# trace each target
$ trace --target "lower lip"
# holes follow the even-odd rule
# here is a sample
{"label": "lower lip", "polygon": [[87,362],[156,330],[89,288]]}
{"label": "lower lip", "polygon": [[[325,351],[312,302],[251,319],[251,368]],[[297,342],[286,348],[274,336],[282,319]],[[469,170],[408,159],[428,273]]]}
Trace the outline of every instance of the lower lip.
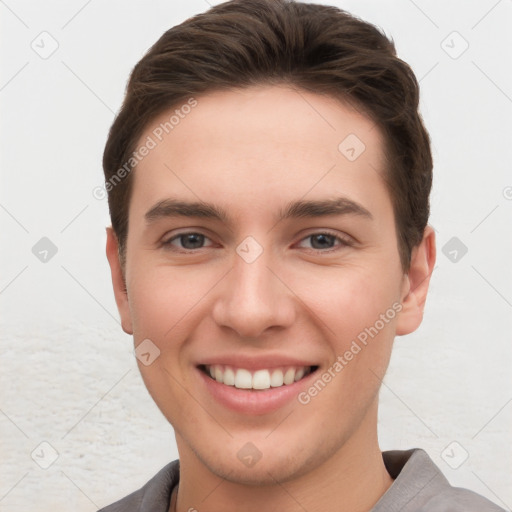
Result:
{"label": "lower lip", "polygon": [[270,413],[279,409],[296,398],[316,372],[313,372],[300,380],[289,385],[284,385],[280,387],[263,390],[253,390],[239,389],[235,387],[222,384],[211,378],[198,368],[197,370],[209,393],[222,405],[234,411],[245,414],[254,415],[261,415]]}

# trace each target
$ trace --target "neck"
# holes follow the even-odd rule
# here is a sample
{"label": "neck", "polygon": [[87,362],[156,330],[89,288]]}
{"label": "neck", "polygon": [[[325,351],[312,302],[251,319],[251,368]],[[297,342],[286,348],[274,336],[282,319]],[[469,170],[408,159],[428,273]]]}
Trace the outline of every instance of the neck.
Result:
{"label": "neck", "polygon": [[177,440],[180,456],[180,479],[176,511],[183,512],[190,510],[207,510],[211,512],[233,512],[241,510],[248,512],[261,512],[261,510],[278,510],[282,512],[332,512],[339,511],[342,504],[344,510],[350,510],[354,512],[365,512],[370,510],[387,490],[393,482],[385,467],[378,444],[376,428],[377,408],[369,413],[356,433],[337,451],[327,460],[315,468],[305,468],[301,475],[285,482],[276,481],[272,484],[248,485],[230,480],[228,474],[225,479],[210,471],[195,455],[181,437],[177,433]]}

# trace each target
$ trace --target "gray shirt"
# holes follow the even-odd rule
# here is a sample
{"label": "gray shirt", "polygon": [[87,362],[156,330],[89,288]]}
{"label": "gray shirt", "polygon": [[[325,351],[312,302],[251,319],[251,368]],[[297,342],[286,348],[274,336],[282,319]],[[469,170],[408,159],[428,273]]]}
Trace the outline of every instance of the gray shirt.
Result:
{"label": "gray shirt", "polygon": [[[369,512],[506,512],[504,510],[483,497],[469,490],[452,487],[424,450],[418,448],[405,451],[388,451],[381,453],[387,470],[394,481],[392,485]],[[168,512],[172,489],[177,485],[179,478],[179,461],[174,461],[167,465],[140,489],[111,505],[101,509],[99,512]]]}

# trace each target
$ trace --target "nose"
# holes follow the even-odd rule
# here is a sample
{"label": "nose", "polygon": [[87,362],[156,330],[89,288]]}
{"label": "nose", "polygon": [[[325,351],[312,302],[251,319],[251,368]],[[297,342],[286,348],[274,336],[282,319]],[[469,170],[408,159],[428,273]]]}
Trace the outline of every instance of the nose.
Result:
{"label": "nose", "polygon": [[255,339],[262,336],[266,330],[284,328],[291,326],[295,320],[296,312],[293,293],[286,284],[285,276],[280,275],[279,266],[270,261],[270,257],[265,250],[255,261],[249,263],[242,258],[235,254],[232,268],[221,283],[213,309],[213,318],[219,327],[229,328],[235,331],[239,337]]}

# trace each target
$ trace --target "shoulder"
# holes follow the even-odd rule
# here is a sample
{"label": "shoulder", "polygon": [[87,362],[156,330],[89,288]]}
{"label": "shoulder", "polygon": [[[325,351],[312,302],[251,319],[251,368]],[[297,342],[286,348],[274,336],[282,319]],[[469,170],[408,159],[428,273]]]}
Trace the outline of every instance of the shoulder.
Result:
{"label": "shoulder", "polygon": [[395,481],[375,506],[372,512],[387,512],[391,511],[410,512],[505,512],[503,509],[477,493],[469,490],[451,486],[446,478],[424,450],[417,448],[405,451],[393,451],[383,452],[383,459],[389,473]]}
{"label": "shoulder", "polygon": [[167,512],[171,493],[173,488],[177,485],[179,478],[179,461],[175,460],[164,467],[141,488],[118,501],[110,505],[99,510],[98,512],[163,512]]}
{"label": "shoulder", "polygon": [[502,508],[478,494],[472,491],[463,488],[449,487],[435,496],[431,497],[427,503],[426,502],[417,512],[506,512]]}

